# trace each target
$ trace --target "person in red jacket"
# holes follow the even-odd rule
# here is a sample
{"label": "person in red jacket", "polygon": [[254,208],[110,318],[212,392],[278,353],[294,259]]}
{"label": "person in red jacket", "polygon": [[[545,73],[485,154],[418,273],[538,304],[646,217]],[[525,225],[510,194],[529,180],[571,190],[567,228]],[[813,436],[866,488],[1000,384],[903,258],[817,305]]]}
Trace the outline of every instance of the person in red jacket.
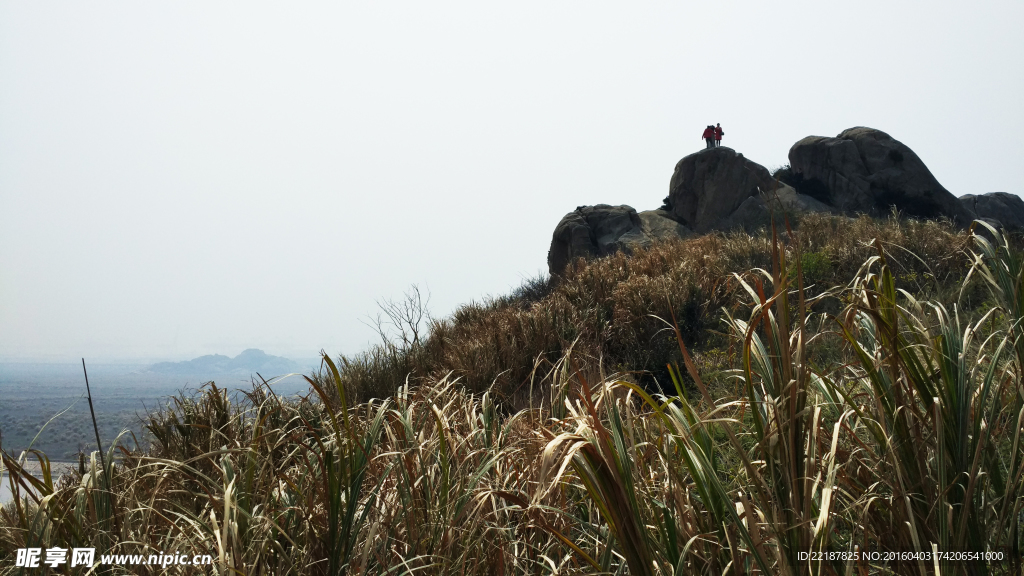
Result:
{"label": "person in red jacket", "polygon": [[721,146],[721,141],[724,133],[719,122],[714,129],[714,133],[715,147]]}
{"label": "person in red jacket", "polygon": [[712,148],[716,145],[714,143],[715,131],[713,125],[708,125],[705,129],[701,137],[706,140],[706,148]]}

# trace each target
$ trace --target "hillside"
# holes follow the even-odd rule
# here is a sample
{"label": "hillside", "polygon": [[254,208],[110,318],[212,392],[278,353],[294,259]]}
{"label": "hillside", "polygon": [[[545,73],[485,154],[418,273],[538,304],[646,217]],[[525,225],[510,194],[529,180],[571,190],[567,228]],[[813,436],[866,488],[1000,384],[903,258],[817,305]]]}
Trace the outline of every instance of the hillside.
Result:
{"label": "hillside", "polygon": [[[134,553],[154,549],[209,555],[222,570],[236,565],[293,574],[378,573],[397,566],[448,574],[533,573],[560,557],[561,573],[704,574],[738,562],[747,572],[796,573],[799,551],[906,550],[923,540],[949,550],[1013,552],[1007,504],[1023,496],[1024,455],[1011,429],[1020,404],[1019,294],[1009,289],[1024,278],[1024,258],[1010,243],[999,250],[946,222],[805,215],[795,232],[717,234],[660,242],[636,251],[572,264],[558,282],[531,282],[509,296],[463,307],[421,332],[335,363],[326,357],[310,398],[295,403],[257,386],[240,402],[214,386],[179,398],[145,422],[155,441],[149,450],[108,454],[106,473],[95,455],[53,486],[19,474],[11,489],[51,495],[0,510],[0,559],[27,544],[82,544]],[[828,574],[853,569],[905,574],[908,561],[816,562]],[[1013,564],[995,561],[989,573],[1009,573]],[[13,455],[2,453],[5,468],[21,469]],[[936,499],[950,508],[947,516],[932,512]],[[676,316],[680,341],[663,320]],[[41,534],[34,519],[47,516],[50,527]]]}
{"label": "hillside", "polygon": [[[716,359],[728,346],[722,326],[722,309],[739,312],[747,298],[734,275],[771,267],[771,238],[766,232],[754,236],[738,231],[678,239],[665,239],[629,254],[622,251],[594,261],[580,260],[557,281],[540,279],[528,282],[510,295],[461,306],[449,317],[431,322],[428,337],[413,346],[397,338],[392,345],[375,347],[359,355],[339,358],[340,376],[351,399],[387,398],[410,377],[412,382],[436,380],[450,374],[471,392],[491,391],[501,402],[517,408],[527,405],[531,382],[537,386],[570,348],[580,368],[594,374],[624,372],[654,391],[672,387],[665,366],[681,360],[674,338],[667,330],[674,315],[686,342],[700,358]],[[871,243],[877,238],[907,289],[926,297],[955,298],[969,268],[968,235],[948,222],[861,218],[854,219],[826,214],[808,214],[799,220],[801,259],[809,293],[818,294],[831,287],[847,284],[867,258],[878,253]],[[836,312],[843,302],[836,297],[819,300],[812,310]],[[976,289],[963,294],[966,307],[976,307],[984,296]]]}
{"label": "hillside", "polygon": [[[446,318],[431,319],[415,289],[402,301],[384,303],[380,344],[356,356],[323,357],[306,398],[283,398],[258,381],[240,398],[213,384],[177,395],[143,421],[151,446],[83,455],[79,469],[60,478],[27,476],[18,455],[0,450],[17,501],[0,509],[0,575],[19,547],[84,546],[133,555],[164,549],[210,558],[218,573],[328,574],[410,573],[463,574],[876,574],[940,573],[1019,574],[1021,535],[1016,526],[1024,491],[1024,428],[1024,254],[1010,224],[963,221],[999,196],[899,206],[867,203],[847,213],[845,202],[893,199],[873,176],[847,181],[844,197],[803,171],[769,175],[730,151],[711,150],[679,162],[665,209],[642,216],[628,206],[581,207],[561,220],[552,237],[552,275],[527,282],[510,294],[464,305]],[[213,356],[165,369],[226,367],[229,359]],[[736,194],[718,206],[707,199],[727,188]],[[756,181],[767,177],[776,196],[763,195]],[[884,177],[909,191],[910,184],[891,171]],[[195,567],[174,565],[170,573],[194,573]],[[698,177],[688,163],[722,179]],[[850,148],[841,137],[824,145]]]}

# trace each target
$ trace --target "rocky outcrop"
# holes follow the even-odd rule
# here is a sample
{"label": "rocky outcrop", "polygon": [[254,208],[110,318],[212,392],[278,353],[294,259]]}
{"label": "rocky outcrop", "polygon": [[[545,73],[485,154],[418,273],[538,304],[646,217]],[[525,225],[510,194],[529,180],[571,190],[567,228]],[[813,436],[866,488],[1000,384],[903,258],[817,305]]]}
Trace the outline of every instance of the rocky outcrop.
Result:
{"label": "rocky outcrop", "polygon": [[795,224],[802,213],[827,212],[888,217],[894,208],[903,216],[921,218],[947,218],[964,227],[978,217],[1013,231],[1024,231],[1024,201],[1016,195],[1000,192],[956,198],[939,183],[920,159],[910,148],[880,130],[859,127],[845,130],[836,137],[809,136],[794,144],[789,151],[790,166],[774,173],[727,147],[710,148],[684,157],[677,164],[671,179],[669,194],[661,209],[637,213],[632,207],[601,205],[580,207],[565,216],[556,227],[548,256],[549,273],[560,276],[573,259],[599,257],[619,251],[632,251],[659,239],[739,229],[752,233],[786,217]]}
{"label": "rocky outcrop", "polygon": [[649,244],[649,240],[642,230],[642,221],[634,208],[625,205],[615,206],[601,204],[594,206],[582,206],[562,218],[555,229],[548,255],[549,272],[553,275],[560,275],[571,262],[580,257],[589,258],[603,256],[621,250],[630,251],[635,248]]}
{"label": "rocky outcrop", "polygon": [[961,225],[967,226],[974,217],[951,193],[941,186],[918,156],[909,148],[882,131],[870,128],[858,127],[845,130],[835,138],[810,136],[799,141],[788,151],[791,169],[788,181],[800,194],[810,196],[827,205],[847,213],[865,213],[875,216],[886,216],[894,207],[903,215],[921,218],[946,217]]}
{"label": "rocky outcrop", "polygon": [[648,211],[639,214],[632,207],[624,205],[614,206],[601,204],[593,206],[582,206],[563,217],[556,227],[548,253],[549,273],[554,276],[561,275],[569,264],[577,258],[590,258],[604,256],[620,251],[631,252],[638,248],[647,246],[657,239],[678,237],[690,234],[686,228],[670,218],[668,213],[660,210]]}
{"label": "rocky outcrop", "polygon": [[993,192],[980,195],[967,194],[959,198],[960,203],[977,218],[1011,231],[1024,231],[1024,200],[1019,196],[1005,192]]}
{"label": "rocky outcrop", "polygon": [[638,214],[641,220],[643,233],[652,240],[690,236],[692,233],[687,227],[673,219],[671,213],[665,210],[655,210],[643,211]]}
{"label": "rocky outcrop", "polygon": [[795,215],[807,212],[830,211],[830,207],[815,199],[798,193],[791,187],[779,182],[771,176],[767,169],[729,148],[719,147],[698,152],[685,157],[677,163],[670,185],[670,192],[666,202],[671,209],[671,216],[699,233],[715,230],[723,231],[740,228],[750,232],[770,225],[772,215]]}
{"label": "rocky outcrop", "polygon": [[677,163],[671,181],[667,203],[673,217],[699,234],[718,228],[720,222],[728,218],[748,199],[775,188],[775,182],[766,168],[745,158],[730,148],[719,147],[705,150],[686,156]]}

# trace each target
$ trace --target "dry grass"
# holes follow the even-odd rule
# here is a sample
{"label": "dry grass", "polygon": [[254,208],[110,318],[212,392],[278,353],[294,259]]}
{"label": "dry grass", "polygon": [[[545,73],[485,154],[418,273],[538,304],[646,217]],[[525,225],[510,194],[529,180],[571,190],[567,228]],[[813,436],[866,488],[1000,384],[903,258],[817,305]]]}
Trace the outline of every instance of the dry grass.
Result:
{"label": "dry grass", "polygon": [[[422,375],[382,400],[363,401],[360,379],[388,369],[356,358],[336,367],[329,357],[311,382],[317,394],[301,402],[283,402],[261,384],[239,403],[211,385],[193,397],[179,397],[147,423],[156,441],[150,449],[122,453],[106,472],[93,460],[82,474],[36,482],[20,474],[21,460],[2,453],[22,498],[0,511],[0,573],[12,573],[16,547],[85,546],[124,553],[174,550],[215,556],[215,574],[933,574],[1018,573],[1019,565],[920,560],[866,563],[802,560],[801,552],[1019,550],[1024,474],[1024,338],[1024,261],[1010,245],[978,239],[973,256],[965,250],[968,237],[940,225],[807,218],[796,239],[712,236],[579,266],[565,281],[535,302],[512,299],[465,307],[450,320],[435,324],[428,339],[380,349],[380,362],[406,362]],[[685,367],[691,391],[675,367],[669,370],[672,394],[655,394],[618,366],[667,358]],[[967,283],[983,316],[961,317],[949,298],[960,294],[971,264],[978,284]],[[806,278],[827,286],[846,273],[835,292],[801,288]],[[719,306],[728,310],[721,335],[709,331]],[[680,319],[680,330],[665,332],[653,314]],[[195,568],[134,569],[131,573],[197,573]],[[729,271],[761,269],[729,278]],[[814,355],[831,362],[817,369]]]}
{"label": "dry grass", "polygon": [[[729,342],[721,334],[720,309],[737,310],[743,306],[743,296],[731,273],[771,267],[771,237],[732,233],[662,243],[632,255],[618,254],[592,262],[578,261],[556,286],[540,278],[525,283],[519,295],[463,305],[450,318],[430,321],[429,336],[412,345],[397,339],[356,356],[338,359],[342,377],[351,399],[387,398],[410,377],[413,382],[429,382],[451,374],[472,392],[491,390],[501,405],[516,409],[528,406],[537,366],[546,371],[572,347],[583,369],[630,372],[650,390],[672,389],[665,365],[682,360],[664,321],[675,315],[686,342],[701,361],[707,353],[714,357],[724,355]],[[858,219],[808,214],[800,222],[803,266],[811,295],[825,288],[845,284],[875,251],[868,243],[877,238],[889,252],[890,263],[901,282],[921,297],[947,299],[954,295],[941,290],[957,290],[968,269],[968,235],[943,222]],[[840,301],[821,302],[817,310],[838,312]]]}

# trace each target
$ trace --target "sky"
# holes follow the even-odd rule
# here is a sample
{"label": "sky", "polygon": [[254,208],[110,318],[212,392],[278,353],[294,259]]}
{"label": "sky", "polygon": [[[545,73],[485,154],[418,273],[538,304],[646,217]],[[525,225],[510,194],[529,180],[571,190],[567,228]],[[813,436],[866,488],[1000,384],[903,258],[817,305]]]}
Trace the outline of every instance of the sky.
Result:
{"label": "sky", "polygon": [[951,193],[1024,192],[1024,34],[1024,2],[616,2],[584,1],[451,2],[29,2],[0,0],[0,360],[181,359],[212,353],[235,355],[247,347],[291,357],[358,353],[376,339],[368,323],[382,300],[399,299],[413,284],[430,293],[430,313],[442,317],[462,304],[505,293],[544,271],[552,231],[562,216],[583,204],[627,204],[641,211],[660,206],[677,160],[704,147],[699,135],[708,123],[722,123],[725,144],[770,169],[786,163],[790,145],[808,135],[833,136],[852,126],[878,127],[913,149]]}

